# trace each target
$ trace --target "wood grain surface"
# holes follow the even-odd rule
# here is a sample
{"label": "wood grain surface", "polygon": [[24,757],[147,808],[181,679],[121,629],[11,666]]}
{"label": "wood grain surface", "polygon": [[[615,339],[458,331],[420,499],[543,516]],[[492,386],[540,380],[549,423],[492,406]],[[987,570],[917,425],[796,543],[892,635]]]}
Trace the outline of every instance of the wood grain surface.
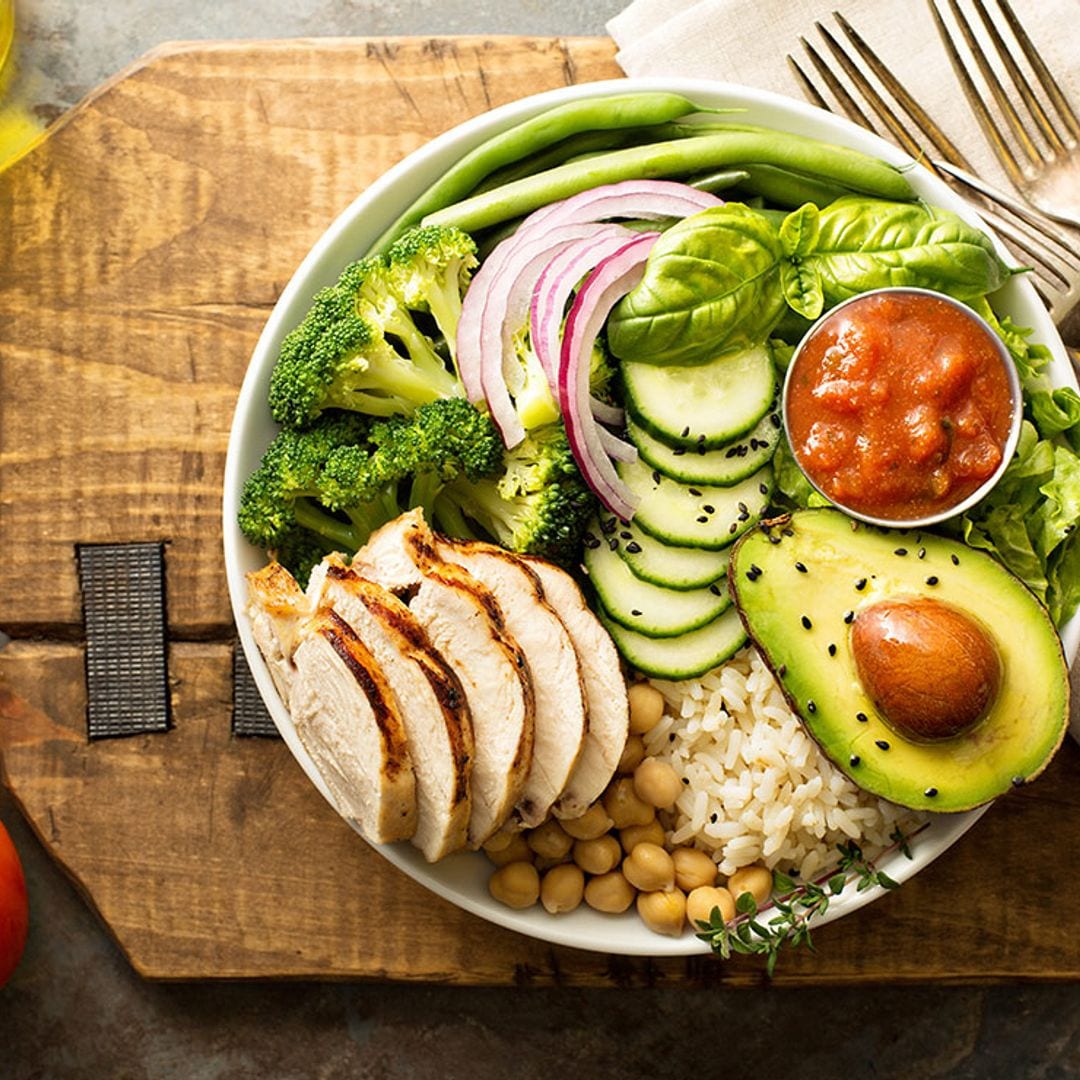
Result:
{"label": "wood grain surface", "polygon": [[[549,946],[492,926],[434,897],[390,866],[330,811],[281,743],[230,736],[232,630],[221,559],[220,486],[232,406],[255,339],[284,284],[317,236],[369,181],[435,134],[495,104],[563,83],[618,76],[608,40],[460,39],[189,44],[160,50],[76,110],[41,147],[0,178],[0,527],[0,627],[18,639],[0,653],[0,766],[30,822],[107,924],[134,966],[149,978],[364,977],[493,984],[627,985],[689,983],[758,984],[764,977],[757,962],[631,960]],[[777,984],[1080,979],[1080,937],[1075,932],[1080,751],[1070,742],[1040,782],[1003,800],[949,853],[896,893],[818,933],[819,951],[784,958]],[[174,730],[165,735],[87,743],[76,541],[166,540]]]}

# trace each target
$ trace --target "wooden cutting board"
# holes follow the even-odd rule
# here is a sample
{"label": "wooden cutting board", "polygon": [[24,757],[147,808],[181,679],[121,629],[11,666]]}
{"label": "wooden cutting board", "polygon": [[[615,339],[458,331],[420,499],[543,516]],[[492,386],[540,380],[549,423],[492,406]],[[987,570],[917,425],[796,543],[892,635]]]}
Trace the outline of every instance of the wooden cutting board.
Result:
{"label": "wooden cutting board", "polygon": [[[401,156],[470,115],[540,89],[620,75],[607,39],[453,38],[178,45],[156,51],[74,110],[36,151],[0,177],[0,628],[16,639],[0,653],[0,747],[4,777],[36,831],[102,918],[138,971],[151,978],[358,977],[496,984],[624,985],[686,982],[761,983],[757,962],[631,960],[549,946],[494,927],[430,895],[384,862],[331,812],[279,742],[230,736],[232,629],[221,558],[220,489],[231,410],[256,337],[280,291],[314,240],[355,195]],[[1070,742],[1037,785],[1003,800],[943,858],[896,893],[818,933],[818,954],[793,954],[779,964],[781,984],[1080,979],[1080,860],[1080,752]],[[77,542],[165,541],[174,729],[167,734],[87,743],[82,628],[74,549]]]}

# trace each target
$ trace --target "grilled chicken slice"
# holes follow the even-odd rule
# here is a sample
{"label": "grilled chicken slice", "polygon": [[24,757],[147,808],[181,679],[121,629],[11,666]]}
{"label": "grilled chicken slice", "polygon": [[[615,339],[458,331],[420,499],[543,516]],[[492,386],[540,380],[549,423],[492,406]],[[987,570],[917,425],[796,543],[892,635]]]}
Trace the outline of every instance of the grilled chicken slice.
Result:
{"label": "grilled chicken slice", "polygon": [[424,628],[431,642],[458,676],[465,691],[473,724],[475,754],[472,777],[473,806],[468,829],[469,844],[477,848],[508,820],[520,798],[532,760],[534,732],[534,702],[532,681],[526,658],[506,628],[501,611],[491,592],[460,566],[442,560],[435,547],[436,542],[420,511],[410,511],[377,531],[354,559],[351,567],[364,577],[409,597],[409,607]]}
{"label": "grilled chicken slice", "polygon": [[275,561],[260,570],[247,575],[249,590],[249,613],[256,642],[268,666],[276,688],[283,702],[288,703],[295,672],[292,656],[295,649],[300,625],[312,612],[307,597],[289,571]]}
{"label": "grilled chicken slice", "polygon": [[291,716],[298,735],[326,783],[341,814],[354,820],[366,837],[376,844],[411,838],[416,828],[417,812],[414,775],[404,727],[394,696],[373,656],[346,622],[332,610],[321,610],[303,625],[293,659],[295,668],[289,704]]}
{"label": "grilled chicken slice", "polygon": [[415,616],[397,597],[376,583],[363,579],[332,555],[313,571],[308,593],[316,607],[330,607],[354,630],[378,663],[396,699],[407,736],[416,779],[417,823],[412,842],[431,863],[465,846],[472,802],[470,780],[474,750],[472,724],[465,695],[457,676],[431,644]]}
{"label": "grilled chicken slice", "polygon": [[494,594],[508,628],[525,655],[532,676],[535,699],[535,732],[532,764],[516,809],[520,825],[529,828],[540,825],[564,790],[581,753],[588,728],[588,714],[578,656],[568,632],[555,610],[547,603],[539,578],[524,560],[492,544],[474,541],[458,542],[439,538],[438,551],[443,558],[462,566]]}
{"label": "grilled chicken slice", "polygon": [[540,579],[546,600],[559,615],[570,635],[579,658],[588,707],[589,725],[580,756],[563,792],[553,809],[556,817],[568,819],[580,816],[602,793],[613,776],[627,739],[629,711],[626,685],[622,674],[619,657],[609,635],[587,606],[581,591],[571,576],[558,567],[540,558],[524,556],[526,562]]}

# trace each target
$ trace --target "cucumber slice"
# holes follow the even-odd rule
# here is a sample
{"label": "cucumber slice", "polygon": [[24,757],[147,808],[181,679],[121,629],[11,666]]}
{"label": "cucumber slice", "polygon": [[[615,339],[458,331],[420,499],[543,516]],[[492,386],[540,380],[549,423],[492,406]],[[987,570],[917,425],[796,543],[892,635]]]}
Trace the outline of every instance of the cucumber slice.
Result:
{"label": "cucumber slice", "polygon": [[631,417],[627,417],[627,433],[643,460],[665,475],[686,483],[702,483],[720,486],[730,486],[749,476],[771,460],[780,437],[781,420],[778,412],[769,410],[751,431],[725,445],[712,450],[702,448],[672,447],[651,435]]}
{"label": "cucumber slice", "polygon": [[750,477],[730,487],[686,485],[666,477],[640,461],[620,464],[616,467],[620,477],[640,500],[633,521],[640,529],[667,544],[716,551],[728,546],[761,518],[769,502],[773,479],[771,465],[765,465]]}
{"label": "cucumber slice", "polygon": [[667,638],[651,638],[626,628],[616,622],[600,607],[597,612],[625,660],[640,672],[660,678],[683,679],[699,676],[713,669],[736,653],[748,640],[736,608],[732,607],[703,627],[679,637]]}
{"label": "cucumber slice", "polygon": [[752,429],[769,410],[775,398],[777,387],[773,362],[766,346],[760,345],[743,351],[726,354],[706,364],[693,366],[661,366],[626,360],[621,366],[627,407],[641,426],[658,438],[676,445],[703,445],[707,450],[722,446]]}
{"label": "cucumber slice", "polygon": [[[668,545],[646,533],[631,522],[628,526],[619,528],[617,554],[629,567],[633,574],[644,581],[678,591],[697,589],[717,581],[726,574],[730,549],[716,551]],[[628,540],[622,534],[627,532],[631,535]]]}
{"label": "cucumber slice", "polygon": [[699,589],[676,591],[643,581],[634,575],[630,568],[607,543],[595,543],[585,548],[584,563],[591,582],[604,608],[613,620],[648,637],[669,637],[686,634],[714,620],[731,604],[726,578]]}

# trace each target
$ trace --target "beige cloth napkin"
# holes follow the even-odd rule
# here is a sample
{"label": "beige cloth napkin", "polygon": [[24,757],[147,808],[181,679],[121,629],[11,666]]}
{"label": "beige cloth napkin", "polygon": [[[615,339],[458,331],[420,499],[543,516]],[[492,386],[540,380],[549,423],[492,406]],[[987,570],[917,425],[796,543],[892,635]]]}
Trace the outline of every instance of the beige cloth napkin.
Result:
{"label": "beige cloth napkin", "polygon": [[[814,26],[816,20],[843,38],[830,12],[838,9],[964,153],[979,176],[1000,187],[1008,187],[1007,179],[975,120],[940,41],[926,0],[635,0],[606,27],[619,48],[616,59],[629,76],[679,76],[718,79],[780,92],[802,101],[804,96],[784,57],[790,52],[820,86],[798,40],[802,35],[827,57],[825,46]],[[1013,0],[1013,8],[1038,50],[1080,115],[1080,0]],[[962,7],[972,25],[985,34],[969,0],[962,0]]]}

